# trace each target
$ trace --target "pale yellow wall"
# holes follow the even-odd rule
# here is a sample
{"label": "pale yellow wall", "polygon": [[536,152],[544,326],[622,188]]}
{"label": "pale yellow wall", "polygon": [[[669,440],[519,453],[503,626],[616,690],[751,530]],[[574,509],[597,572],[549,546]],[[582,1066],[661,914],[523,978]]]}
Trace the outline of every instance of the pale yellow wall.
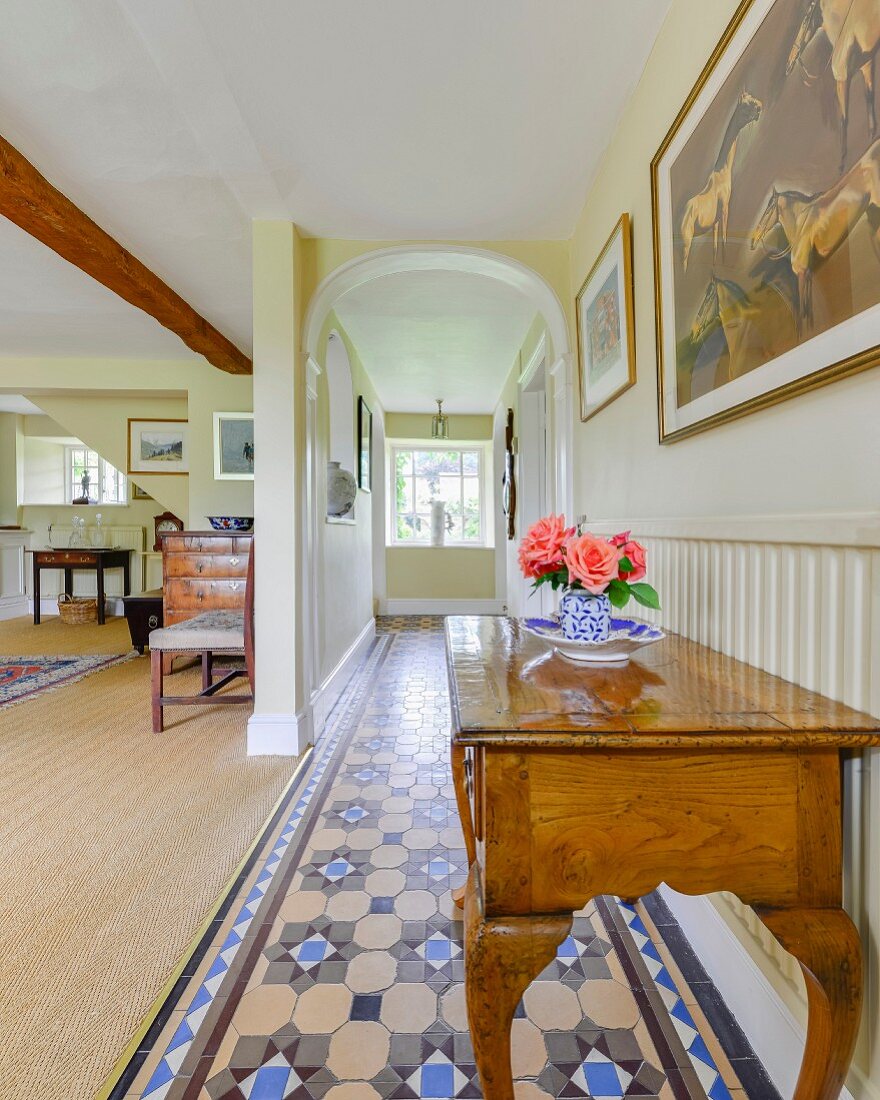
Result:
{"label": "pale yellow wall", "polygon": [[[317,419],[318,540],[319,582],[319,665],[322,681],[332,672],[354,640],[373,616],[373,539],[383,535],[374,531],[371,493],[359,491],[355,506],[354,524],[325,523],[326,505],[326,474],[329,455],[329,396],[325,369],[328,335],[334,330],[342,340],[350,362],[352,377],[353,429],[353,452],[357,445],[357,397],[363,395],[372,412],[374,427],[383,415],[381,405],[356,349],[335,313],[331,311],[322,328],[316,357],[322,373],[318,380]],[[374,441],[373,452],[373,482],[382,477],[383,456]]]}
{"label": "pale yellow wall", "polygon": [[492,548],[426,547],[386,547],[388,599],[448,600],[491,599],[495,598],[495,552]]}
{"label": "pale yellow wall", "polygon": [[11,413],[0,413],[0,525],[13,525],[19,522],[18,513],[18,442],[21,430],[21,422],[23,418]]}
{"label": "pale yellow wall", "polygon": [[674,0],[641,80],[623,116],[578,221],[571,246],[571,287],[578,289],[621,213],[628,210],[633,217],[637,384],[575,433],[575,495],[580,509],[592,518],[701,516],[877,509],[880,478],[880,434],[877,430],[877,411],[880,406],[880,370],[869,371],[683,441],[661,447],[658,442],[650,162],[737,6],[739,0]]}
{"label": "pale yellow wall", "polygon": [[[386,438],[391,439],[431,439],[432,414],[394,413],[390,412],[385,415]],[[458,441],[477,441],[490,439],[492,435],[492,417],[473,415],[449,415],[449,438]]]}
{"label": "pale yellow wall", "polygon": [[252,407],[252,379],[247,376],[233,376],[215,369],[202,360],[163,361],[64,359],[0,359],[0,390],[22,392],[60,424],[65,434],[79,438],[121,469],[127,469],[127,417],[181,417],[189,419],[190,473],[186,475],[139,475],[136,480],[162,505],[156,511],[171,510],[193,528],[206,528],[208,514],[253,515],[253,482],[214,480],[213,457],[213,411],[250,411]]}
{"label": "pale yellow wall", "polygon": [[[816,515],[845,512],[876,513],[880,502],[880,434],[877,429],[877,412],[880,407],[880,369],[871,370],[674,444],[659,446],[658,435],[650,162],[734,12],[740,0],[674,0],[640,82],[625,111],[578,220],[571,245],[570,287],[576,292],[622,212],[629,211],[633,220],[637,384],[586,424],[575,423],[575,508],[595,520],[613,521],[638,529],[639,520],[651,518]],[[871,1081],[880,1080],[880,1017],[872,1004],[864,1028],[874,1036],[872,1055],[863,1041],[857,1059]],[[803,1017],[803,1006],[764,958],[764,970],[794,1012]]]}

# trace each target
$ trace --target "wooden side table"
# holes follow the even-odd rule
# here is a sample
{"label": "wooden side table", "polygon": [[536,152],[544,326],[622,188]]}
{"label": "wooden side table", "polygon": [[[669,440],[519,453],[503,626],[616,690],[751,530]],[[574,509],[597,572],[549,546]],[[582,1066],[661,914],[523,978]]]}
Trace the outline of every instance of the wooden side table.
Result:
{"label": "wooden side table", "polygon": [[123,590],[126,597],[130,591],[130,563],[131,549],[111,548],[83,548],[64,550],[59,549],[33,550],[33,586],[34,606],[33,619],[35,626],[40,623],[40,578],[42,569],[62,569],[64,573],[64,590],[67,595],[72,595],[73,570],[90,570],[95,572],[97,580],[98,624],[103,625],[105,621],[105,596],[104,573],[107,568],[123,568]]}
{"label": "wooden side table", "polygon": [[861,1012],[862,967],[859,935],[842,906],[841,752],[880,744],[880,721],[675,635],[643,651],[625,667],[586,667],[569,663],[508,618],[459,616],[445,621],[453,718],[452,765],[470,867],[464,899],[466,998],[476,1062],[486,1100],[513,1100],[509,1034],[513,1014],[527,986],[552,959],[571,927],[572,915],[600,893],[637,899],[663,883],[690,895],[729,890],[755,909],[768,928],[799,961],[806,980],[809,1008],[806,1050],[794,1100],[837,1100],[850,1064]]}

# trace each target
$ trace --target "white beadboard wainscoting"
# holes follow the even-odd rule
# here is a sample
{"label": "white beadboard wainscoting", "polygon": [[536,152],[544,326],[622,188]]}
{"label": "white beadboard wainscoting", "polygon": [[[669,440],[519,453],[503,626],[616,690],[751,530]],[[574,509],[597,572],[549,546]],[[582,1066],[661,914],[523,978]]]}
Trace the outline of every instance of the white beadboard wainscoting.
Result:
{"label": "white beadboard wainscoting", "polygon": [[[628,526],[648,550],[649,580],[659,591],[663,610],[658,613],[639,608],[637,614],[720,651],[864,711],[880,716],[880,513],[774,517],[707,518],[587,524],[596,533],[611,534]],[[667,898],[685,928],[699,929],[701,959],[737,1016],[784,1097],[792,1094],[802,1048],[807,1004],[798,964],[781,948],[751,910],[728,893],[696,902],[667,892]],[[845,764],[845,905],[861,932],[866,962],[866,991],[862,1033],[847,1088],[856,1100],[880,1100],[880,749],[853,755]],[[730,930],[746,951],[732,952]],[[756,1002],[762,993],[776,1004]]]}
{"label": "white beadboard wainscoting", "polygon": [[0,620],[18,617],[27,614],[28,606],[25,585],[25,551],[30,543],[31,532],[27,530],[0,530]]}
{"label": "white beadboard wainscoting", "polygon": [[[119,547],[133,550],[130,566],[131,593],[136,594],[143,590],[143,562],[145,542],[145,529],[141,526],[107,526],[105,530],[107,547]],[[41,614],[57,614],[57,598],[64,590],[64,580],[63,569],[41,570]],[[108,570],[105,575],[105,591],[107,599],[116,601],[114,613],[122,614],[121,598],[123,594],[123,574],[121,568]],[[73,574],[73,596],[93,596],[97,594],[95,572],[88,570],[75,570]],[[53,549],[62,551],[68,548],[68,542],[73,530],[71,526],[53,525],[52,530]],[[33,582],[31,556],[26,554],[26,582],[29,605],[33,609]],[[47,537],[45,532],[34,532],[31,536],[30,549],[47,549]],[[84,548],[90,548],[90,528],[85,531]]]}

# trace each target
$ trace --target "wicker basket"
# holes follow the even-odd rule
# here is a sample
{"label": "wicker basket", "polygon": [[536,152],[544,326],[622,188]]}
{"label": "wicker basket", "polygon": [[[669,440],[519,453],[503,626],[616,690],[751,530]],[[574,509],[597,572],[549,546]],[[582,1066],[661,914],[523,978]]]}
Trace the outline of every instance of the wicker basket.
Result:
{"label": "wicker basket", "polygon": [[96,598],[67,596],[63,594],[58,597],[58,608],[62,622],[72,625],[78,625],[96,622],[98,615],[98,602]]}

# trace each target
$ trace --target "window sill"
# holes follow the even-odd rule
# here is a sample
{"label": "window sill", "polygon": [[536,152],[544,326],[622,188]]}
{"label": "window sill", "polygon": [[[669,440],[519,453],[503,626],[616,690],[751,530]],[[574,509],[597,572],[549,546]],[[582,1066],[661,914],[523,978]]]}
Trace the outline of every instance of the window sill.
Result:
{"label": "window sill", "polygon": [[495,550],[494,544],[457,543],[451,542],[447,542],[440,546],[435,546],[425,543],[399,542],[386,543],[386,549],[427,550]]}
{"label": "window sill", "polygon": [[324,521],[328,524],[335,525],[357,526],[356,519],[342,516],[339,517],[335,516],[326,516]]}

